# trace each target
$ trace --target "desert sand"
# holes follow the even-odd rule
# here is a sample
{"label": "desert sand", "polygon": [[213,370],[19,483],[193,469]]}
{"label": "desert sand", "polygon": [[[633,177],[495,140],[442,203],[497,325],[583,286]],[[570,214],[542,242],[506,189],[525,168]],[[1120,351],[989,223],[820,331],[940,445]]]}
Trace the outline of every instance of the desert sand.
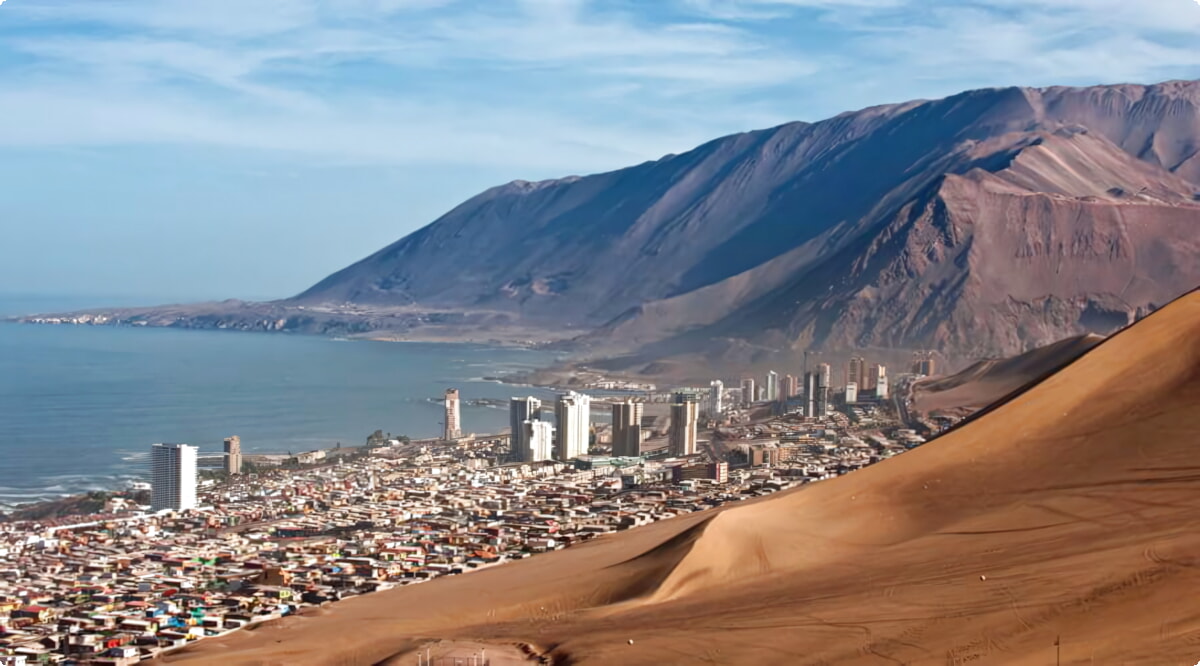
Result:
{"label": "desert sand", "polygon": [[922,380],[913,386],[913,410],[927,414],[941,413],[966,416],[1034,383],[1040,381],[1073,361],[1103,340],[1103,336],[1088,334],[1073,337],[1008,358],[981,360],[953,375]]}
{"label": "desert sand", "polygon": [[335,604],[321,613],[201,642],[163,661],[192,664],[416,664],[416,649],[424,645],[519,646],[555,664],[1056,664],[1193,664],[1200,659],[1200,353],[1200,293],[1192,293],[1095,347],[1065,368],[1022,394],[919,449],[857,472],[762,500],[669,520],[521,562]]}

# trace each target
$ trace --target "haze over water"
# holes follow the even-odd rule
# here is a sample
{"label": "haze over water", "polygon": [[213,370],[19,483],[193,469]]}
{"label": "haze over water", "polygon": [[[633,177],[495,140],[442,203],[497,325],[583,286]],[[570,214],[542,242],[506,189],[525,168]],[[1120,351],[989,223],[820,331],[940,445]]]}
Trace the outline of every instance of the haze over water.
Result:
{"label": "haze over water", "polygon": [[[546,392],[485,381],[481,378],[545,364],[553,357],[541,352],[468,345],[340,341],[322,337],[157,329],[0,324],[0,461],[0,503],[9,505],[91,490],[123,487],[129,480],[145,480],[149,445],[159,441],[182,442],[200,446],[201,454],[220,452],[222,437],[238,434],[247,452],[297,452],[322,447],[361,444],[375,428],[419,438],[440,434],[441,405],[430,401],[448,387],[460,387],[464,401],[481,398],[506,399],[518,392],[545,396]],[[462,406],[466,432],[497,432],[509,423],[505,408]],[[28,300],[0,299],[0,315],[30,312]]]}

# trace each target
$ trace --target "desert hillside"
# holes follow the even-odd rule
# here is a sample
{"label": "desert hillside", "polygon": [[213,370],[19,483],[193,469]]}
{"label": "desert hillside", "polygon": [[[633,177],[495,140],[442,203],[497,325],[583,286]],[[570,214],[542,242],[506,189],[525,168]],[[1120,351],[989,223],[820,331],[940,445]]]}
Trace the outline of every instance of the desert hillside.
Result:
{"label": "desert hillside", "polygon": [[1194,600],[1200,589],[1200,504],[1200,293],[1194,292],[1107,340],[1035,387],[919,449],[843,477],[759,501],[670,520],[510,565],[356,599],[310,616],[202,642],[192,650],[168,657],[170,663],[257,664],[413,664],[416,649],[432,641],[470,641],[499,650],[519,643],[557,664],[1054,664],[1060,648],[1062,664],[1192,664],[1200,656],[1200,613]]}
{"label": "desert hillside", "polygon": [[924,414],[942,414],[965,416],[991,404],[1061,368],[1103,341],[1103,336],[1090,334],[1070,338],[1009,358],[981,360],[953,375],[929,378],[915,383],[912,390],[912,410]]}

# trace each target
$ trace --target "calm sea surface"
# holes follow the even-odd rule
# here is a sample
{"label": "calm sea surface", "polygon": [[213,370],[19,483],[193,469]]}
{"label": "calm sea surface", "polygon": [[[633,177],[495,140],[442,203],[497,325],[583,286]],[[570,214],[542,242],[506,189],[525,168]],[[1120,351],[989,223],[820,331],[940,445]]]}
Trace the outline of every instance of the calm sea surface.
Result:
{"label": "calm sea surface", "polygon": [[[449,387],[459,387],[465,400],[482,398],[505,399],[517,393],[547,397],[546,391],[483,381],[482,377],[548,364],[554,357],[540,352],[467,345],[341,341],[319,337],[158,329],[23,325],[0,322],[0,506],[92,490],[121,487],[131,480],[145,480],[149,446],[156,442],[184,442],[199,446],[201,453],[219,453],[223,436],[240,435],[245,452],[297,452],[335,444],[361,444],[374,429],[421,438],[441,434],[442,406],[431,401]],[[508,424],[506,408],[462,406],[463,429],[468,432],[497,432]],[[0,315],[49,310],[10,300],[0,300]]]}

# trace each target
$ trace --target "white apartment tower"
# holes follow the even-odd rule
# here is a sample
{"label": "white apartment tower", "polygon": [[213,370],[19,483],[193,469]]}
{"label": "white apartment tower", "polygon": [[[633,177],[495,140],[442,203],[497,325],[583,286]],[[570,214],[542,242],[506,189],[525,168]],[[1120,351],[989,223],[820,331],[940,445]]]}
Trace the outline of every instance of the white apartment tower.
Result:
{"label": "white apartment tower", "polygon": [[179,511],[196,507],[197,467],[198,448],[184,444],[171,444],[159,443],[152,446],[151,457],[151,506],[154,511],[170,509]]}
{"label": "white apartment tower", "polygon": [[669,450],[671,455],[676,456],[694,455],[697,451],[697,404],[691,397],[684,394],[676,394],[671,407],[671,422],[669,434]]}
{"label": "white apartment tower", "polygon": [[883,365],[873,366],[874,372],[874,386],[876,398],[883,400],[887,399],[889,394],[889,382],[887,374],[887,368]]}
{"label": "white apartment tower", "polygon": [[444,434],[443,439],[448,441],[460,438],[462,434],[460,416],[460,398],[458,389],[451,389],[445,390],[444,405],[445,412],[444,419]]}
{"label": "white apartment tower", "polygon": [[766,376],[766,390],[765,399],[772,402],[779,399],[779,376],[777,372],[773,371],[769,371]]}
{"label": "white apartment tower", "polygon": [[553,449],[554,427],[550,422],[537,420],[528,420],[523,423],[523,440],[527,444],[521,458],[523,462],[540,462],[552,459]]}
{"label": "white apartment tower", "polygon": [[723,402],[724,384],[719,380],[713,380],[710,384],[711,389],[710,398],[710,413],[714,418],[720,416],[723,411]]}
{"label": "white apartment tower", "polygon": [[529,450],[529,444],[527,432],[524,424],[528,421],[541,421],[541,401],[533,397],[512,397],[510,401],[510,448],[513,460],[518,462],[527,461],[524,457]]}
{"label": "white apartment tower", "polygon": [[573,392],[559,396],[555,408],[557,427],[555,453],[555,458],[564,461],[588,454],[590,434],[590,396]]}

